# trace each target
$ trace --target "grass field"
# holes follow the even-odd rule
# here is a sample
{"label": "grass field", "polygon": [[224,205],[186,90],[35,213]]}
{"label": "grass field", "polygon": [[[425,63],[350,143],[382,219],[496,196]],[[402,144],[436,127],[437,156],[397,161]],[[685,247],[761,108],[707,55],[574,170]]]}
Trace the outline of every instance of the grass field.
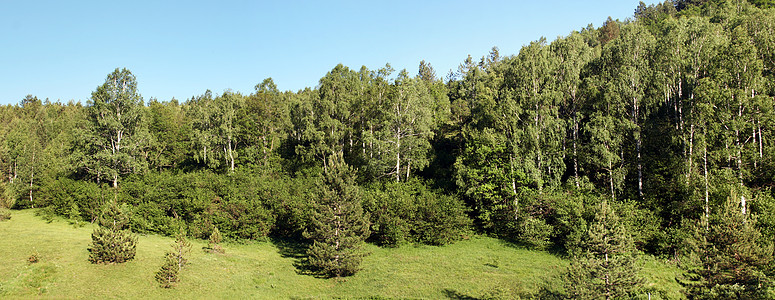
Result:
{"label": "grass field", "polygon": [[[352,298],[488,299],[493,298],[511,299],[535,293],[545,281],[562,271],[567,262],[547,252],[525,250],[494,238],[476,237],[443,247],[423,246],[405,246],[397,248],[381,248],[369,245],[370,254],[362,263],[362,271],[343,280],[317,278],[300,274],[295,265],[299,260],[300,250],[291,243],[279,241],[244,244],[225,244],[226,254],[213,254],[202,251],[204,241],[194,241],[188,265],[181,273],[181,282],[173,289],[161,289],[153,276],[161,265],[165,251],[171,248],[173,239],[155,235],[139,236],[136,259],[127,263],[115,265],[94,265],[87,261],[92,225],[77,228],[60,219],[48,223],[29,210],[13,212],[12,219],[0,223],[0,298],[78,298],[101,299],[109,298],[180,299],[307,299]],[[671,298],[681,296],[674,278],[676,268],[650,258],[643,267],[649,285]],[[40,258],[39,263],[29,263],[28,259],[35,252]]]}

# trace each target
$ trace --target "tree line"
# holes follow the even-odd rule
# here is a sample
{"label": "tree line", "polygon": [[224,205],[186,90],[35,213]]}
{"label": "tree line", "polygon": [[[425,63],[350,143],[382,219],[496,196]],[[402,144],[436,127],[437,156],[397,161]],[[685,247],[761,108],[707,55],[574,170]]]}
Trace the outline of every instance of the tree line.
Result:
{"label": "tree line", "polygon": [[[607,20],[599,29],[591,25],[550,42],[543,38],[524,46],[517,55],[501,56],[497,48],[478,60],[469,55],[457,69],[442,79],[428,62],[420,62],[417,74],[394,70],[389,64],[379,69],[334,67],[313,87],[294,92],[278,90],[271,78],[263,80],[249,96],[228,90],[219,95],[208,91],[184,101],[143,100],[136,78],[127,69],[115,69],[85,104],[52,102],[27,95],[19,104],[0,107],[0,169],[5,207],[42,207],[50,213],[92,222],[99,219],[101,206],[113,199],[131,206],[131,230],[175,235],[183,225],[192,237],[208,238],[215,228],[230,239],[294,238],[311,241],[327,240],[321,228],[344,215],[324,214],[324,207],[346,207],[352,212],[353,236],[387,247],[412,242],[443,245],[476,233],[492,234],[529,247],[555,249],[573,258],[596,257],[609,252],[590,251],[589,241],[602,219],[626,237],[627,253],[643,252],[683,262],[690,275],[685,284],[696,294],[752,293],[767,280],[766,271],[775,231],[775,203],[772,192],[775,176],[773,129],[775,125],[775,18],[770,1],[668,1],[655,5],[638,5],[633,20]],[[726,269],[714,263],[744,242],[759,250],[746,259],[739,258]],[[748,235],[733,243],[720,237],[738,234]],[[311,252],[329,251],[321,245]],[[714,276],[723,271],[736,275]],[[330,275],[347,274],[329,270]]]}

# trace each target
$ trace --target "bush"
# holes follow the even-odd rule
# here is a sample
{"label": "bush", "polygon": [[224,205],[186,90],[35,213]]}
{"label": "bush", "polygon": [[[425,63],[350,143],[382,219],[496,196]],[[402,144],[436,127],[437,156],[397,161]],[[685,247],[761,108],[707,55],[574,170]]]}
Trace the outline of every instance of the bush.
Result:
{"label": "bush", "polygon": [[522,242],[526,243],[535,249],[542,250],[546,249],[551,243],[550,238],[554,230],[553,226],[546,223],[544,219],[531,216],[519,217],[518,226],[519,237]]}
{"label": "bush", "polygon": [[0,183],[0,209],[9,209],[13,207],[14,207],[16,201],[12,191],[9,185],[8,186],[5,182],[1,182],[3,183]]}
{"label": "bush", "polygon": [[461,239],[467,234],[471,224],[471,220],[467,216],[467,209],[462,201],[458,198],[454,196],[440,194],[422,189],[422,192],[417,199],[418,203],[416,217],[412,223],[413,233],[416,240],[422,243],[432,245],[443,245],[452,243]]}
{"label": "bush", "polygon": [[383,246],[395,246],[408,241],[412,241],[432,245],[444,245],[459,240],[468,233],[471,223],[467,215],[468,210],[460,199],[454,196],[441,194],[428,189],[424,183],[418,180],[411,180],[407,182],[386,182],[372,185],[365,194],[363,206],[371,217],[371,227],[372,233],[369,240]]}
{"label": "bush", "polygon": [[551,206],[551,210],[545,219],[548,224],[553,226],[551,241],[555,246],[560,248],[570,255],[578,251],[582,242],[585,238],[587,230],[587,223],[586,215],[591,215],[587,218],[592,218],[591,212],[587,212],[586,207],[594,207],[593,205],[587,206],[585,204],[587,197],[583,194],[572,193],[560,193],[548,195]]}
{"label": "bush", "polygon": [[67,217],[71,217],[71,212],[74,205],[78,207],[80,211],[78,217],[82,220],[91,222],[95,221],[100,214],[100,208],[99,204],[102,203],[103,195],[110,193],[107,186],[102,187],[92,182],[75,180],[63,177],[43,186],[43,194],[49,195],[42,205],[49,207],[58,215]]}
{"label": "bush", "polygon": [[370,241],[382,246],[397,246],[411,239],[410,231],[412,224],[409,222],[415,218],[416,206],[413,200],[414,194],[412,187],[406,184],[391,181],[380,184],[375,184],[369,187],[364,194],[364,198],[363,203],[365,211],[369,213],[370,217],[371,229]]}
{"label": "bush", "polygon": [[314,211],[313,202],[309,200],[314,198],[315,185],[317,180],[319,180],[319,174],[309,174],[305,175],[300,175],[294,178],[287,177],[273,178],[267,178],[263,180],[269,187],[264,189],[261,196],[271,209],[275,216],[275,221],[272,234],[279,236],[294,238],[302,238],[305,230],[309,228]]}

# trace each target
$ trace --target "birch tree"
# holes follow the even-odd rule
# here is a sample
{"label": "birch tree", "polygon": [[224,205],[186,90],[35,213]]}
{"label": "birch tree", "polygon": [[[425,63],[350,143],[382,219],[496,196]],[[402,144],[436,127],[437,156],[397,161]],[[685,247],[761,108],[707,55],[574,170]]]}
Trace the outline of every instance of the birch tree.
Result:
{"label": "birch tree", "polygon": [[118,187],[119,178],[124,175],[141,171],[145,168],[145,160],[139,154],[148,142],[147,130],[143,122],[143,99],[138,92],[136,78],[128,69],[116,69],[106,77],[105,83],[98,87],[92,94],[91,100],[87,103],[88,116],[91,126],[87,129],[86,136],[90,150],[97,152],[85,157],[92,162],[84,164],[86,171],[96,177],[97,181],[104,179],[109,180],[114,188]]}

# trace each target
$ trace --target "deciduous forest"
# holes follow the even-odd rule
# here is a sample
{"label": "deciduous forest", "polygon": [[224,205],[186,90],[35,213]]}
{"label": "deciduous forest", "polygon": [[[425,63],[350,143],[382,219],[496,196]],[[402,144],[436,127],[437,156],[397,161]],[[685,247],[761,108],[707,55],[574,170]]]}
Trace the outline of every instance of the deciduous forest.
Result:
{"label": "deciduous forest", "polygon": [[[0,106],[0,198],[6,210],[36,209],[42,215],[57,216],[77,222],[105,224],[94,232],[123,232],[128,242],[134,234],[157,234],[195,239],[241,241],[277,239],[305,245],[309,272],[323,277],[346,277],[359,272],[365,243],[386,247],[401,247],[409,244],[446,245],[478,235],[493,236],[523,248],[549,252],[570,262],[557,287],[545,288],[541,297],[592,299],[622,299],[645,294],[638,260],[649,255],[680,266],[676,279],[688,298],[775,298],[773,249],[775,218],[775,1],[674,0],[654,5],[639,5],[630,20],[608,19],[599,29],[591,25],[550,41],[543,37],[525,46],[516,54],[504,54],[496,47],[480,58],[468,56],[453,73],[439,75],[430,62],[420,61],[418,70],[394,70],[390,64],[374,69],[336,65],[313,86],[296,92],[279,90],[271,78],[260,80],[251,94],[206,91],[187,99],[160,100],[141,94],[143,80],[118,67],[93,89],[90,100],[62,103],[27,96],[15,105]],[[177,270],[183,266],[182,247],[168,257]]]}

